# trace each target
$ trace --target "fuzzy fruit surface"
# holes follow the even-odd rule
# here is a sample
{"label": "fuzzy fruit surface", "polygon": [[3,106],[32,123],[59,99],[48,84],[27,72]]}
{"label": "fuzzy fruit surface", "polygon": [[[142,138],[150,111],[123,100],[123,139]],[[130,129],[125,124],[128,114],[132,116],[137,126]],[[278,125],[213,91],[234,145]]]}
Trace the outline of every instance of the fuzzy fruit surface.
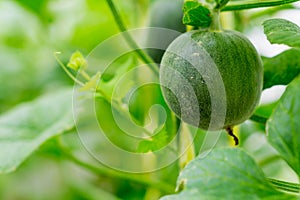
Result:
{"label": "fuzzy fruit surface", "polygon": [[163,95],[168,105],[175,114],[183,121],[194,126],[207,130],[218,130],[242,123],[251,116],[259,101],[262,89],[263,77],[263,68],[261,59],[256,50],[249,40],[240,33],[233,31],[201,31],[197,30],[188,32],[181,35],[172,42],[163,56],[160,71],[160,79]]}

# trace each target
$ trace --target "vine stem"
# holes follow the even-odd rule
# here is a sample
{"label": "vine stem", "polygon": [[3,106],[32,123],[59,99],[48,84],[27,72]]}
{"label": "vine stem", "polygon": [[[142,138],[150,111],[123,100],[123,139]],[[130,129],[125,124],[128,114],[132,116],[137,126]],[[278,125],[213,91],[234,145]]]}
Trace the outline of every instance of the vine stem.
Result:
{"label": "vine stem", "polygon": [[57,61],[62,68],[65,72],[73,81],[81,86],[85,86],[83,85],[85,84],[80,81],[75,77],[73,75],[65,66],[58,57],[57,55],[61,53],[59,52],[54,52],[54,56]]}
{"label": "vine stem", "polygon": [[[121,107],[117,105],[119,104],[113,100],[108,96],[102,90],[97,88],[94,92],[96,92],[100,94],[106,102],[112,106],[112,107],[125,116],[127,116],[127,112],[129,112],[125,110]],[[78,84],[83,87],[85,84],[80,81],[75,77],[72,74],[67,68],[56,55],[61,53],[55,51],[54,56],[62,68],[72,80]],[[86,80],[90,80],[91,79],[89,75],[84,71],[83,70],[79,72],[84,76],[84,77]],[[147,135],[151,137],[153,135],[150,131],[145,128],[143,128],[143,130]],[[174,149],[170,147],[169,148],[173,153],[177,154],[177,151]],[[132,115],[131,117],[133,117]],[[137,120],[136,118],[135,120]]]}
{"label": "vine stem", "polygon": [[124,172],[121,172],[108,168],[101,167],[97,167],[91,164],[89,164],[79,159],[75,156],[74,156],[70,150],[63,145],[60,136],[57,141],[59,145],[59,147],[64,156],[76,164],[96,174],[119,179],[127,180],[147,186],[155,188],[167,193],[174,193],[174,189],[175,190],[173,186],[163,182],[151,180],[144,179],[140,177],[139,176]]}
{"label": "vine stem", "polygon": [[107,3],[112,13],[116,23],[117,24],[119,29],[124,37],[124,38],[128,44],[137,54],[144,62],[148,64],[150,68],[157,76],[159,75],[159,71],[158,67],[155,63],[148,55],[148,54],[143,51],[138,45],[129,33],[118,11],[117,10],[115,5],[112,0],[106,0]]}
{"label": "vine stem", "polygon": [[291,3],[299,1],[300,0],[275,0],[273,1],[257,1],[259,2],[252,1],[254,2],[248,1],[244,1],[244,3],[240,4],[239,1],[234,2],[236,3],[231,3],[228,5],[222,8],[221,11],[231,11],[247,9],[257,8],[266,7],[270,7],[282,5]]}
{"label": "vine stem", "polygon": [[[113,4],[113,0],[106,0],[107,3],[113,15],[115,21],[119,29],[122,33],[124,38],[128,44],[137,54],[140,58],[142,60],[147,64],[157,77],[158,75],[159,77],[159,69],[158,67],[152,59],[153,58],[149,57],[147,53],[141,49],[129,33],[123,21],[121,16],[118,11],[114,3]],[[174,153],[177,154],[176,150],[170,147],[169,149]],[[145,129],[145,133],[150,136],[153,135]]]}

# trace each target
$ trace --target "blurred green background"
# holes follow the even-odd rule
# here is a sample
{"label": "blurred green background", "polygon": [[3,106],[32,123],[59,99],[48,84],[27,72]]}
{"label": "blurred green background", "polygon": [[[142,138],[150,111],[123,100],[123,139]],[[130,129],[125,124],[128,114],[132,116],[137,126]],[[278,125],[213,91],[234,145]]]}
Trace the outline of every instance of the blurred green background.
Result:
{"label": "blurred green background", "polygon": [[[64,86],[73,85],[71,80],[60,67],[52,54],[57,51],[61,52],[60,58],[66,64],[72,53],[77,50],[81,51],[84,55],[88,54],[97,44],[114,34],[119,33],[106,2],[97,0],[0,0],[0,7],[0,113],[3,114],[20,103],[29,101],[37,97],[41,94]],[[117,199],[108,193],[108,191],[124,198],[137,199],[145,194],[145,189],[138,185],[125,181],[112,180],[94,175],[79,168],[60,158],[60,152],[56,151],[55,142],[50,141],[39,149],[34,156],[24,163],[21,168],[14,173],[0,176],[0,199],[7,200],[62,199]],[[126,20],[128,27],[137,27],[144,22],[148,0],[127,0],[117,2],[120,11]],[[126,191],[128,187],[132,188],[132,192]]]}
{"label": "blurred green background", "polygon": [[[60,67],[52,54],[58,51],[62,53],[60,57],[64,63],[67,63],[72,53],[79,49],[85,56],[98,44],[109,37],[119,32],[106,2],[102,0],[0,0],[0,114],[4,113],[21,103],[34,99],[44,92],[51,91],[64,86],[72,86],[73,82]],[[158,190],[145,187],[129,181],[100,176],[87,172],[65,160],[57,149],[55,141],[49,141],[44,145],[14,173],[0,176],[0,199],[5,200],[89,199],[158,199],[162,194]],[[262,18],[269,17],[280,10],[271,11],[263,13],[260,9],[256,12],[248,12],[228,14],[224,26],[245,32],[255,44],[263,55],[271,55],[267,52],[274,52],[267,47],[263,49],[260,45],[262,28],[257,28],[262,23]],[[255,123],[248,122],[240,127],[240,137],[243,147],[257,156],[258,162],[276,154],[272,148],[266,143],[263,131],[264,127]],[[128,28],[146,27],[149,20],[149,7],[153,0],[116,0],[115,2]],[[261,164],[268,176],[282,178],[286,180],[293,180],[294,175],[281,159],[274,162]],[[159,172],[156,176],[166,180],[174,185],[178,174],[178,168],[176,164]],[[277,96],[263,95],[263,102],[271,102],[283,92],[282,88]],[[220,147],[231,143],[224,133],[218,143]],[[199,134],[195,142],[197,154],[203,140],[203,135]],[[141,178],[150,178],[152,174],[147,174]],[[260,111],[267,114],[270,109]],[[291,7],[281,7],[282,11]],[[279,16],[283,14],[279,12]]]}

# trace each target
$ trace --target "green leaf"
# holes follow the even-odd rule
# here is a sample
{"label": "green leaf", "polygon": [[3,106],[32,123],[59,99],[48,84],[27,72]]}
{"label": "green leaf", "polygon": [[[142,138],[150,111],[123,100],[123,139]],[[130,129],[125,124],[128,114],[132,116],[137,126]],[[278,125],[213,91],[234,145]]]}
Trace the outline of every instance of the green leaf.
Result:
{"label": "green leaf", "polygon": [[300,71],[300,50],[298,49],[290,49],[272,58],[265,58],[263,59],[264,63],[264,83],[263,87],[264,89],[269,88],[275,85],[286,85],[290,83],[295,77],[299,75]]}
{"label": "green leaf", "polygon": [[8,173],[13,171],[43,143],[49,139],[62,133],[69,129],[73,128],[74,124],[72,114],[72,89],[65,89],[45,95],[31,102],[25,103],[6,113],[0,116],[0,144],[1,148],[0,155],[0,173]]}
{"label": "green leaf", "polygon": [[73,53],[70,59],[68,64],[66,65],[70,68],[76,71],[80,70],[78,69],[83,69],[83,70],[87,68],[87,62],[83,55],[78,51],[77,51]]}
{"label": "green leaf", "polygon": [[300,133],[299,135],[300,126],[300,76],[299,76],[290,83],[283,95],[279,101],[273,113],[269,119],[267,123],[267,127],[268,139],[271,144],[280,154],[295,171],[300,178]]}
{"label": "green leaf", "polygon": [[269,41],[273,44],[284,44],[292,47],[296,47],[300,48],[300,27],[293,23],[287,20],[283,19],[269,19],[271,20],[266,20],[263,24],[264,28],[264,32],[266,35]]}
{"label": "green leaf", "polygon": [[209,27],[212,21],[210,10],[206,7],[204,6],[200,3],[196,1],[186,1],[184,4],[183,10],[184,14],[183,18],[183,22],[185,25],[189,25],[199,27],[205,28]]}
{"label": "green leaf", "polygon": [[273,112],[273,111],[278,103],[278,101],[276,101],[271,103],[259,105],[255,111],[256,116],[257,115],[268,119],[271,115]]}
{"label": "green leaf", "polygon": [[203,199],[207,200],[214,199],[268,199],[296,199],[296,197],[279,192],[269,184],[262,171],[256,164],[251,157],[239,148],[234,149],[232,148],[218,148],[220,149],[215,149],[204,158],[198,157],[192,161],[184,168],[179,177],[177,183],[177,188],[184,189],[178,194],[164,197],[162,200],[174,200],[178,199],[183,200]]}

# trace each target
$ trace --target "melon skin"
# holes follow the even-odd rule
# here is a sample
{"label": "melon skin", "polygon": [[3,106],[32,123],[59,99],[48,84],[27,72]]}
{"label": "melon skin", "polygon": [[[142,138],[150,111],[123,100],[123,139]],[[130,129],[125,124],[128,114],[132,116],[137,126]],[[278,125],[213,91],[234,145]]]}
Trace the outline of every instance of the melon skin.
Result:
{"label": "melon skin", "polygon": [[259,101],[262,90],[263,80],[263,67],[261,59],[251,42],[239,32],[231,31],[196,31],[186,32],[174,40],[167,49],[162,59],[160,71],[160,82],[164,98],[171,109],[182,121],[197,127],[207,130],[218,130],[234,126],[243,122],[249,118],[253,113]]}

